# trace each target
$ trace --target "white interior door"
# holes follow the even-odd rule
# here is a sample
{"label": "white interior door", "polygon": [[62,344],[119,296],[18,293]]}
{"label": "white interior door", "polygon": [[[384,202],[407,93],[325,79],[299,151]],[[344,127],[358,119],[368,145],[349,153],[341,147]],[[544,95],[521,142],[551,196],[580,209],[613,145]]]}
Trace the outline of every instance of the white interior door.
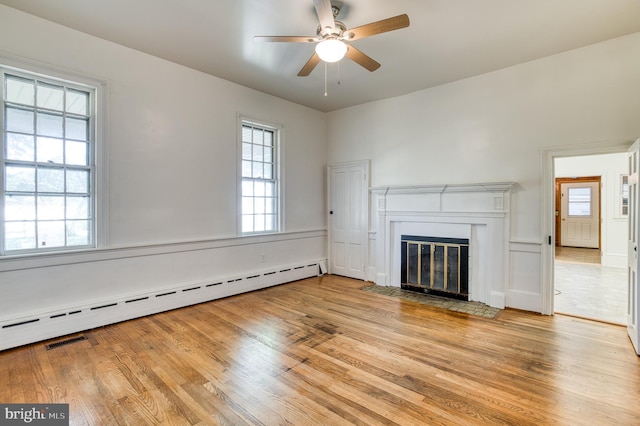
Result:
{"label": "white interior door", "polygon": [[638,291],[638,264],[639,260],[638,253],[639,230],[638,223],[638,217],[639,187],[638,183],[639,175],[639,161],[640,139],[638,139],[629,150],[629,176],[628,180],[629,188],[629,231],[628,254],[628,294],[627,327],[629,336],[637,353],[640,355],[640,328],[638,322],[638,314],[640,303],[640,295]]}
{"label": "white interior door", "polygon": [[365,272],[368,246],[368,162],[356,162],[342,165],[330,166],[328,175],[329,179],[329,273],[365,280],[366,276]]}
{"label": "white interior door", "polygon": [[595,248],[599,248],[600,217],[599,210],[599,182],[578,182],[574,183],[561,183],[561,239],[560,243],[562,246]]}

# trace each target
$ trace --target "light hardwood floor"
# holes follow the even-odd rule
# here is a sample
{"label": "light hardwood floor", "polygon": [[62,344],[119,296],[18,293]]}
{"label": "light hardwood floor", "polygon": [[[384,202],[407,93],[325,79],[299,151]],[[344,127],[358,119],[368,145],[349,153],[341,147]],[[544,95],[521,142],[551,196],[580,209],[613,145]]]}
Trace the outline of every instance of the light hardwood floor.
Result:
{"label": "light hardwood floor", "polygon": [[512,310],[502,311],[494,320],[455,312],[359,290],[368,283],[327,275],[83,332],[87,340],[45,351],[44,342],[0,352],[0,403],[70,403],[71,424],[113,425],[170,424],[289,424],[298,425],[383,424],[416,425],[420,424],[607,425],[637,425],[640,418],[640,357],[636,356],[623,327],[563,316],[552,317]]}

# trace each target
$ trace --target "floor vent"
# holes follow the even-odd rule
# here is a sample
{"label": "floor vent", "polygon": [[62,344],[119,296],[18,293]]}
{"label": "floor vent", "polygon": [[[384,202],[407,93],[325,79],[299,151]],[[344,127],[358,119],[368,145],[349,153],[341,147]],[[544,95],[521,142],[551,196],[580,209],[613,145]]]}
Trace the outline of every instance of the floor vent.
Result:
{"label": "floor vent", "polygon": [[46,350],[49,350],[57,348],[63,346],[78,342],[79,341],[87,340],[88,339],[84,336],[80,336],[78,337],[72,338],[65,340],[46,345],[45,346]]}

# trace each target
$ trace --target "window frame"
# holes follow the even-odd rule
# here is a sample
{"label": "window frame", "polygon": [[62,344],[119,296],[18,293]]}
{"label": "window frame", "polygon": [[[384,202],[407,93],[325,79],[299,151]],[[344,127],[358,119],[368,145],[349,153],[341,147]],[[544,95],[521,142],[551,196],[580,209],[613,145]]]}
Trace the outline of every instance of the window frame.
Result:
{"label": "window frame", "polygon": [[[237,235],[245,236],[271,234],[283,232],[283,177],[282,173],[283,167],[283,158],[282,153],[283,149],[283,126],[275,124],[238,114],[237,135],[237,216]],[[263,180],[275,182],[275,229],[271,230],[257,231],[244,231],[243,228],[243,195],[243,181],[245,178],[243,175],[243,129],[245,125],[254,127],[268,131],[272,131],[274,135],[273,142],[274,147],[273,160],[273,178]]]}
{"label": "window frame", "polygon": [[[0,146],[0,162],[2,166],[0,173],[0,259],[27,256],[39,256],[50,254],[90,251],[107,246],[106,201],[107,197],[106,186],[107,177],[105,137],[106,108],[107,102],[106,95],[107,91],[106,82],[37,63],[5,56],[0,54],[0,76],[2,87],[0,91],[0,126],[3,131]],[[85,245],[67,245],[43,248],[38,243],[34,248],[5,250],[5,180],[6,162],[12,162],[5,159],[6,140],[5,121],[5,78],[6,74],[73,89],[89,92],[89,121],[87,142],[89,146],[88,163],[84,168],[89,171],[90,177],[89,189],[90,203],[90,242]],[[66,164],[57,166],[67,168]],[[65,191],[60,194],[70,194]]]}

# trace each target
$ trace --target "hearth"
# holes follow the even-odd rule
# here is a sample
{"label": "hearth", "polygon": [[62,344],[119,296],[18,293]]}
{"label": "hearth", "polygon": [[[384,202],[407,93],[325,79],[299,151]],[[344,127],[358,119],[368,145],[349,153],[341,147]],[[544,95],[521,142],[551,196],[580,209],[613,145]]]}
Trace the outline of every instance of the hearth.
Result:
{"label": "hearth", "polygon": [[401,287],[405,289],[444,296],[464,300],[469,300],[469,240],[461,238],[448,238],[407,235],[401,235]]}

